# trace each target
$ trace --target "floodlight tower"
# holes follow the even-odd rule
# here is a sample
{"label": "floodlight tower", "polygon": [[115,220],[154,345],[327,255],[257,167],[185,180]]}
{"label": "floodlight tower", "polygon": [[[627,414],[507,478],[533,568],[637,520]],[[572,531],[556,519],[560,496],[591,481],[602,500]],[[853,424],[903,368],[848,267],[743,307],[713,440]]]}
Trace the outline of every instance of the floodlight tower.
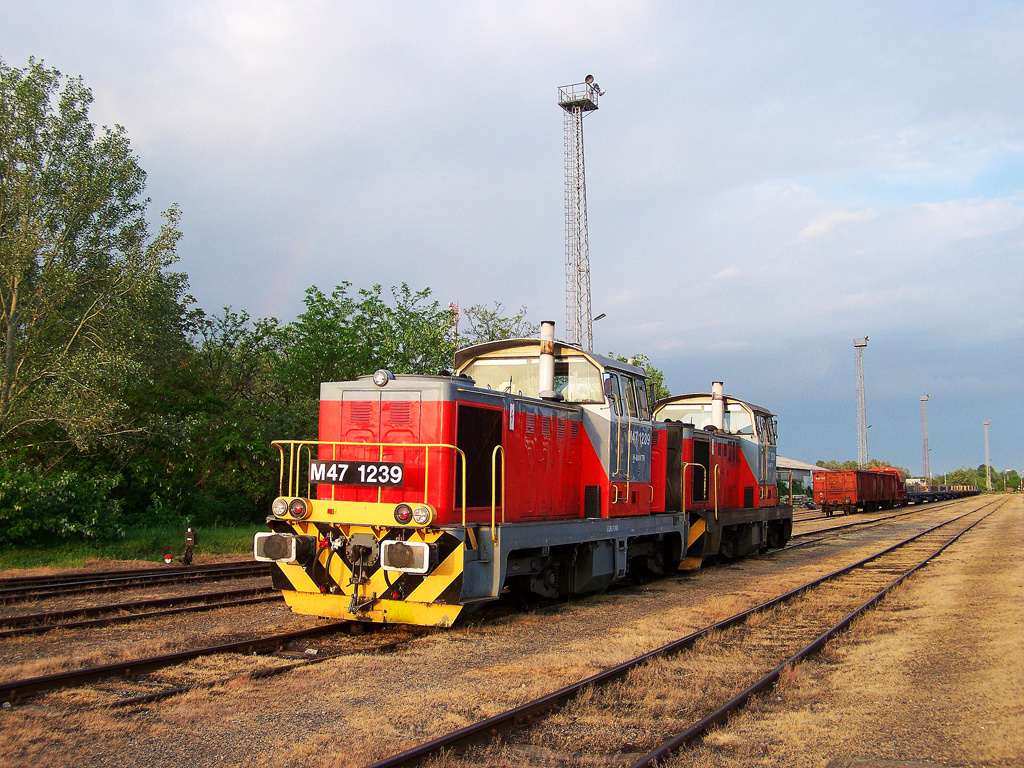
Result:
{"label": "floodlight tower", "polygon": [[865,389],[863,367],[863,351],[869,340],[869,336],[857,339],[853,342],[856,352],[856,383],[858,418],[858,462],[861,468],[865,467],[868,461],[867,434]]}
{"label": "floodlight tower", "polygon": [[931,396],[926,394],[920,398],[921,403],[922,417],[923,447],[923,477],[926,483],[930,477],[930,464],[927,423],[927,419],[926,404]]}
{"label": "floodlight tower", "polygon": [[984,422],[985,432],[985,458],[986,480],[986,489],[990,492],[992,491],[990,450],[989,443],[989,425],[991,424],[991,420],[987,420]]}
{"label": "floodlight tower", "polygon": [[579,345],[588,351],[592,351],[592,330],[590,285],[583,133],[583,116],[598,109],[598,97],[604,93],[595,82],[593,75],[587,75],[583,83],[558,87],[558,104],[564,109],[565,151],[566,256],[566,338],[568,342]]}

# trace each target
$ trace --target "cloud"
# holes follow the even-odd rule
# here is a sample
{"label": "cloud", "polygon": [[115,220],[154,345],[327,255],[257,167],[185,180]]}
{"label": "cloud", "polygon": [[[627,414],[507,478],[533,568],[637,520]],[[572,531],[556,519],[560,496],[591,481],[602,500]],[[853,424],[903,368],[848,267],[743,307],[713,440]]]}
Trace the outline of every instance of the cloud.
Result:
{"label": "cloud", "polygon": [[743,274],[742,270],[735,267],[729,267],[712,275],[710,279],[713,281],[721,281],[730,280],[742,276]]}
{"label": "cloud", "polygon": [[877,216],[877,211],[855,211],[833,210],[816,218],[804,227],[799,234],[799,239],[808,240],[825,237],[838,229],[847,225],[869,221]]}
{"label": "cloud", "polygon": [[[963,339],[994,354],[969,356],[959,346],[942,365],[1011,385],[997,396],[1010,422],[1024,421],[1021,360],[1020,254],[1024,248],[1024,70],[1019,65],[1024,16],[1017,4],[938,5],[923,16],[916,6],[872,0],[850,4],[730,4],[539,0],[429,5],[218,0],[156,3],[35,1],[0,5],[0,47],[8,64],[23,65],[32,54],[69,74],[80,74],[95,92],[94,120],[125,125],[147,171],[154,211],[181,202],[185,228],[180,264],[204,308],[232,305],[258,316],[294,317],[307,285],[398,283],[432,287],[438,300],[528,307],[531,318],[564,317],[563,117],[555,90],[592,72],[608,92],[585,125],[593,307],[610,315],[594,328],[602,347],[646,352],[682,386],[725,375],[758,402],[792,407],[785,432],[832,459],[828,435],[846,428],[829,422],[849,394],[850,338],[871,333],[873,361],[904,344]],[[895,375],[909,387],[930,381],[926,363],[909,357]],[[800,387],[807,409],[790,398],[793,370],[805,371]],[[801,355],[837,363],[793,365]],[[914,431],[915,400],[903,431]],[[821,415],[822,423],[801,422],[807,412]]]}

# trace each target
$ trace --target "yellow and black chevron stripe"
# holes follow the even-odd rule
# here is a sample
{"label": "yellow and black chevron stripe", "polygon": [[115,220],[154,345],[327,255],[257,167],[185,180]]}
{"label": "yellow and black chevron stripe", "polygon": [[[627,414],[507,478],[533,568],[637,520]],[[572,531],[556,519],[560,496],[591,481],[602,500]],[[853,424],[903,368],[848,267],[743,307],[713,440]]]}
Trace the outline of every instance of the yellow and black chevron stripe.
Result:
{"label": "yellow and black chevron stripe", "polygon": [[706,520],[702,517],[691,513],[691,519],[689,523],[686,554],[678,565],[679,571],[694,570],[700,568],[703,562],[703,555],[706,543]]}
{"label": "yellow and black chevron stripe", "polygon": [[[282,591],[288,605],[297,613],[383,623],[405,623],[434,626],[450,626],[462,610],[461,599],[465,545],[461,538],[448,531],[392,528],[358,525],[337,525],[315,522],[305,523],[293,522],[289,524],[297,535],[316,536],[322,544],[313,560],[306,565],[276,562],[273,569],[273,585]],[[357,535],[372,536],[378,543],[390,540],[427,543],[436,547],[436,566],[426,575],[384,571],[377,556],[371,564],[362,568],[349,560],[344,551],[335,552],[326,544],[332,535],[336,538],[340,534],[349,539]]]}

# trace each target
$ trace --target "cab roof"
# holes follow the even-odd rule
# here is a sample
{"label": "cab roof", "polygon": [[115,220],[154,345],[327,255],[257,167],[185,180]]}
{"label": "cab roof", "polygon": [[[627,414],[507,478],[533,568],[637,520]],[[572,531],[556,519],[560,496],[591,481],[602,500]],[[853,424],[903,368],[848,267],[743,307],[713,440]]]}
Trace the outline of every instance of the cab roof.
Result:
{"label": "cab roof", "polygon": [[[511,358],[538,357],[540,353],[540,339],[520,338],[487,342],[467,347],[457,351],[454,358],[456,372],[461,373],[466,366],[480,358],[487,357],[491,359],[506,357]],[[627,373],[642,379],[647,379],[647,375],[643,368],[589,352],[565,342],[554,341],[554,354],[556,359],[571,356],[584,357],[601,369]]]}
{"label": "cab roof", "polygon": [[[712,393],[694,393],[675,395],[658,400],[653,406],[652,411],[656,413],[661,408],[665,406],[680,404],[687,402],[702,403],[706,402],[710,403],[713,397]],[[776,416],[769,409],[726,394],[722,398],[728,403],[738,403],[744,405],[753,412],[766,415],[772,417]]]}

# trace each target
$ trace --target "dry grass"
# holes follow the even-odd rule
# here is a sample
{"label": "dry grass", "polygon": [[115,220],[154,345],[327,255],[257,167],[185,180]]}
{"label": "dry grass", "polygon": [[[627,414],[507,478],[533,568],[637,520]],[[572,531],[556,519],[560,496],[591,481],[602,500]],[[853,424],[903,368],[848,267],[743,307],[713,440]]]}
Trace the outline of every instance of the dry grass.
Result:
{"label": "dry grass", "polygon": [[978,534],[963,538],[956,551],[906,582],[875,610],[854,622],[851,631],[826,646],[822,654],[783,677],[774,693],[761,699],[762,712],[745,711],[696,746],[672,758],[670,766],[737,768],[753,765],[822,766],[835,758],[938,763],[943,765],[1018,766],[1024,762],[1024,666],[1020,663],[1024,640],[1019,608],[1024,602],[1024,522],[1018,498],[1013,511],[975,529]]}
{"label": "dry grass", "polygon": [[303,628],[317,624],[316,618],[292,616],[282,605],[263,606],[256,605],[203,612],[201,619],[187,618],[188,614],[154,619],[148,619],[96,629],[56,629],[39,636],[29,635],[7,639],[0,643],[0,680],[10,681],[92,666],[163,654],[250,637],[256,637],[269,632]]}
{"label": "dry grass", "polygon": [[[837,542],[745,561],[741,566],[668,579],[629,593],[612,593],[491,624],[420,638],[395,655],[353,655],[260,681],[238,680],[132,712],[53,712],[37,707],[0,711],[0,764],[21,768],[64,764],[69,753],[81,764],[131,768],[165,762],[198,766],[256,766],[291,764],[329,768],[365,765],[444,732],[505,709],[754,604],[838,566],[834,555],[850,562],[870,547]],[[725,766],[782,765],[823,767],[831,757],[864,755],[900,759],[946,756],[942,762],[961,761],[968,747],[975,761],[1020,758],[1022,707],[1020,604],[1024,545],[1018,518],[1017,528],[997,531],[940,580],[935,567],[900,592],[901,610],[856,623],[849,634],[828,645],[821,657],[792,669],[772,692],[672,761],[673,765]],[[462,758],[445,756],[436,765],[623,765],[631,761],[613,754],[640,750],[675,722],[684,720],[709,702],[718,703],[725,682],[758,667],[759,647],[722,651],[719,637],[701,641],[710,659],[682,656],[652,665],[607,691],[589,691],[556,717],[575,730],[533,746],[525,761],[508,743]],[[264,608],[237,622],[236,631],[249,631],[259,618],[285,624],[280,615]],[[233,671],[237,658],[197,670],[204,679]],[[166,622],[149,632],[181,633],[181,623]],[[613,696],[632,702],[623,710],[612,710]],[[68,633],[75,653],[88,646]],[[875,531],[865,541],[885,538]]]}

